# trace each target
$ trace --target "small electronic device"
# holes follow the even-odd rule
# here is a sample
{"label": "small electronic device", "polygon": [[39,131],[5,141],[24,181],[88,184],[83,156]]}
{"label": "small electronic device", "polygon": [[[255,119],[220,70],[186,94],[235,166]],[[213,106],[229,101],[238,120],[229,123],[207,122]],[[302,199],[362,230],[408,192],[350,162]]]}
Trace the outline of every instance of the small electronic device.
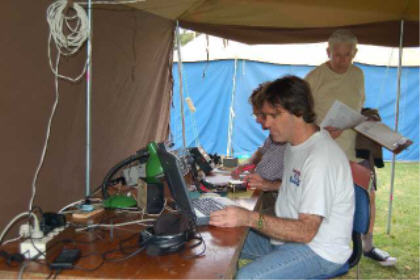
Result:
{"label": "small electronic device", "polygon": [[[162,165],[166,180],[171,194],[175,201],[178,208],[189,217],[193,219],[197,226],[208,225],[209,221],[209,216],[201,212],[198,208],[193,206],[190,196],[188,194],[188,189],[183,176],[176,156],[166,150],[165,147],[159,146],[158,153],[159,158]],[[229,199],[222,197],[214,197],[217,201],[222,203],[224,206],[229,205],[234,205],[235,203]]]}
{"label": "small electronic device", "polygon": [[66,219],[65,215],[57,213],[49,212],[45,212],[47,213],[43,213],[40,225],[41,229],[45,235],[47,234],[56,228],[65,226],[66,224]]}
{"label": "small electronic device", "polygon": [[55,270],[62,269],[71,269],[73,268],[75,263],[77,262],[81,255],[81,253],[79,249],[68,249],[64,248],[56,258],[50,264],[50,268]]}
{"label": "small electronic device", "polygon": [[223,166],[226,167],[230,168],[235,167],[239,166],[238,165],[238,158],[230,157],[227,157],[223,158]]}
{"label": "small electronic device", "polygon": [[140,178],[145,178],[146,176],[145,164],[139,164],[132,166],[122,170],[125,181],[127,186],[134,186],[137,184],[137,180]]}
{"label": "small electronic device", "polygon": [[229,187],[231,192],[243,192],[247,191],[248,185],[248,183],[240,180],[230,180],[228,184]]}
{"label": "small electronic device", "polygon": [[195,162],[202,171],[207,175],[213,170],[212,161],[210,157],[205,151],[203,148],[199,147],[193,147],[188,149],[194,159]]}
{"label": "small electronic device", "polygon": [[138,183],[137,200],[138,204],[137,204],[139,208],[144,210],[145,213],[152,214],[157,214],[161,212],[164,206],[164,185],[161,183],[147,183],[139,178]]}

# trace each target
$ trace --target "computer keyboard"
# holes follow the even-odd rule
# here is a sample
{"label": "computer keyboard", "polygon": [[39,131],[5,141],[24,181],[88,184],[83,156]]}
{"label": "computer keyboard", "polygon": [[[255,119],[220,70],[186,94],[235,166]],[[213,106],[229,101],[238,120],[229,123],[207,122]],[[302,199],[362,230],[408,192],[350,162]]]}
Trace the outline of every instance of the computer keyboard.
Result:
{"label": "computer keyboard", "polygon": [[224,207],[224,205],[218,202],[213,199],[209,198],[203,198],[199,199],[193,199],[192,202],[193,207],[195,208],[207,216],[209,216],[211,212],[225,208]]}

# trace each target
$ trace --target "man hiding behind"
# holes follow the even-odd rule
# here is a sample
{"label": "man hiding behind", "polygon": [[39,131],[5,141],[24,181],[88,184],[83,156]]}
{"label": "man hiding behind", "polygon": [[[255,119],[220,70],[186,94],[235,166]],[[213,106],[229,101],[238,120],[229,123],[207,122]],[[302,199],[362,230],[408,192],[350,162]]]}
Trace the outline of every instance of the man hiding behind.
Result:
{"label": "man hiding behind", "polygon": [[[236,179],[239,179],[240,174],[246,171],[252,171],[245,179],[248,183],[249,186],[264,191],[277,191],[280,184],[283,171],[283,166],[284,144],[274,142],[271,136],[269,135],[262,146],[258,148],[250,158],[232,171],[231,176]],[[264,125],[264,121],[261,114],[262,102],[260,96],[269,84],[269,82],[262,83],[252,93],[249,100],[252,106],[253,114],[255,117],[256,122],[260,124],[263,130],[267,129]]]}
{"label": "man hiding behind", "polygon": [[240,268],[236,276],[239,279],[288,278],[313,278],[319,275],[332,273],[339,269],[351,254],[350,244],[354,209],[354,194],[352,178],[348,160],[343,152],[325,130],[320,130],[314,123],[313,101],[308,84],[298,77],[288,76],[276,80],[269,85],[263,95],[264,103],[261,111],[265,125],[269,130],[274,142],[286,142],[283,177],[275,207],[275,216],[270,216],[238,207],[229,207],[212,213],[210,220],[211,225],[222,227],[231,227],[246,226],[251,228],[241,254],[242,258],[253,259],[251,263]]}

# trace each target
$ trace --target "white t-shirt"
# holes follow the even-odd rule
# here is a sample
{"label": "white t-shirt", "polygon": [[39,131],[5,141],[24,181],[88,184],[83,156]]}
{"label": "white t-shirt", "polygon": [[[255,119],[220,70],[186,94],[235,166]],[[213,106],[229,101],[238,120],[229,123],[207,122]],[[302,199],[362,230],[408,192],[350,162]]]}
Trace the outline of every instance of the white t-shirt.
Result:
{"label": "white t-shirt", "polygon": [[[275,216],[297,220],[299,213],[319,215],[323,217],[319,230],[311,242],[307,244],[316,254],[329,261],[336,263],[345,263],[351,254],[350,243],[353,223],[354,207],[354,187],[349,162],[344,153],[325,130],[321,130],[313,135],[303,143],[293,146],[287,143],[285,151],[283,180],[275,206]],[[281,241],[272,239],[272,243],[277,244]]]}

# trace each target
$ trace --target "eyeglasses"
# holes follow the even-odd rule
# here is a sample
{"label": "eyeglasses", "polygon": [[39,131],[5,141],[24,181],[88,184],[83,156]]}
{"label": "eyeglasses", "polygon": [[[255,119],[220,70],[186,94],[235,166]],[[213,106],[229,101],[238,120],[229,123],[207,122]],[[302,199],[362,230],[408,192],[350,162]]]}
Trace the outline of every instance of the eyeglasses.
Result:
{"label": "eyeglasses", "polygon": [[281,115],[281,112],[271,113],[264,113],[258,112],[260,113],[254,113],[251,115],[255,118],[259,118],[263,120],[266,120],[267,118],[267,116],[269,116],[274,119],[280,115]]}
{"label": "eyeglasses", "polygon": [[264,118],[264,114],[262,113],[252,113],[251,116],[256,119],[259,118]]}

